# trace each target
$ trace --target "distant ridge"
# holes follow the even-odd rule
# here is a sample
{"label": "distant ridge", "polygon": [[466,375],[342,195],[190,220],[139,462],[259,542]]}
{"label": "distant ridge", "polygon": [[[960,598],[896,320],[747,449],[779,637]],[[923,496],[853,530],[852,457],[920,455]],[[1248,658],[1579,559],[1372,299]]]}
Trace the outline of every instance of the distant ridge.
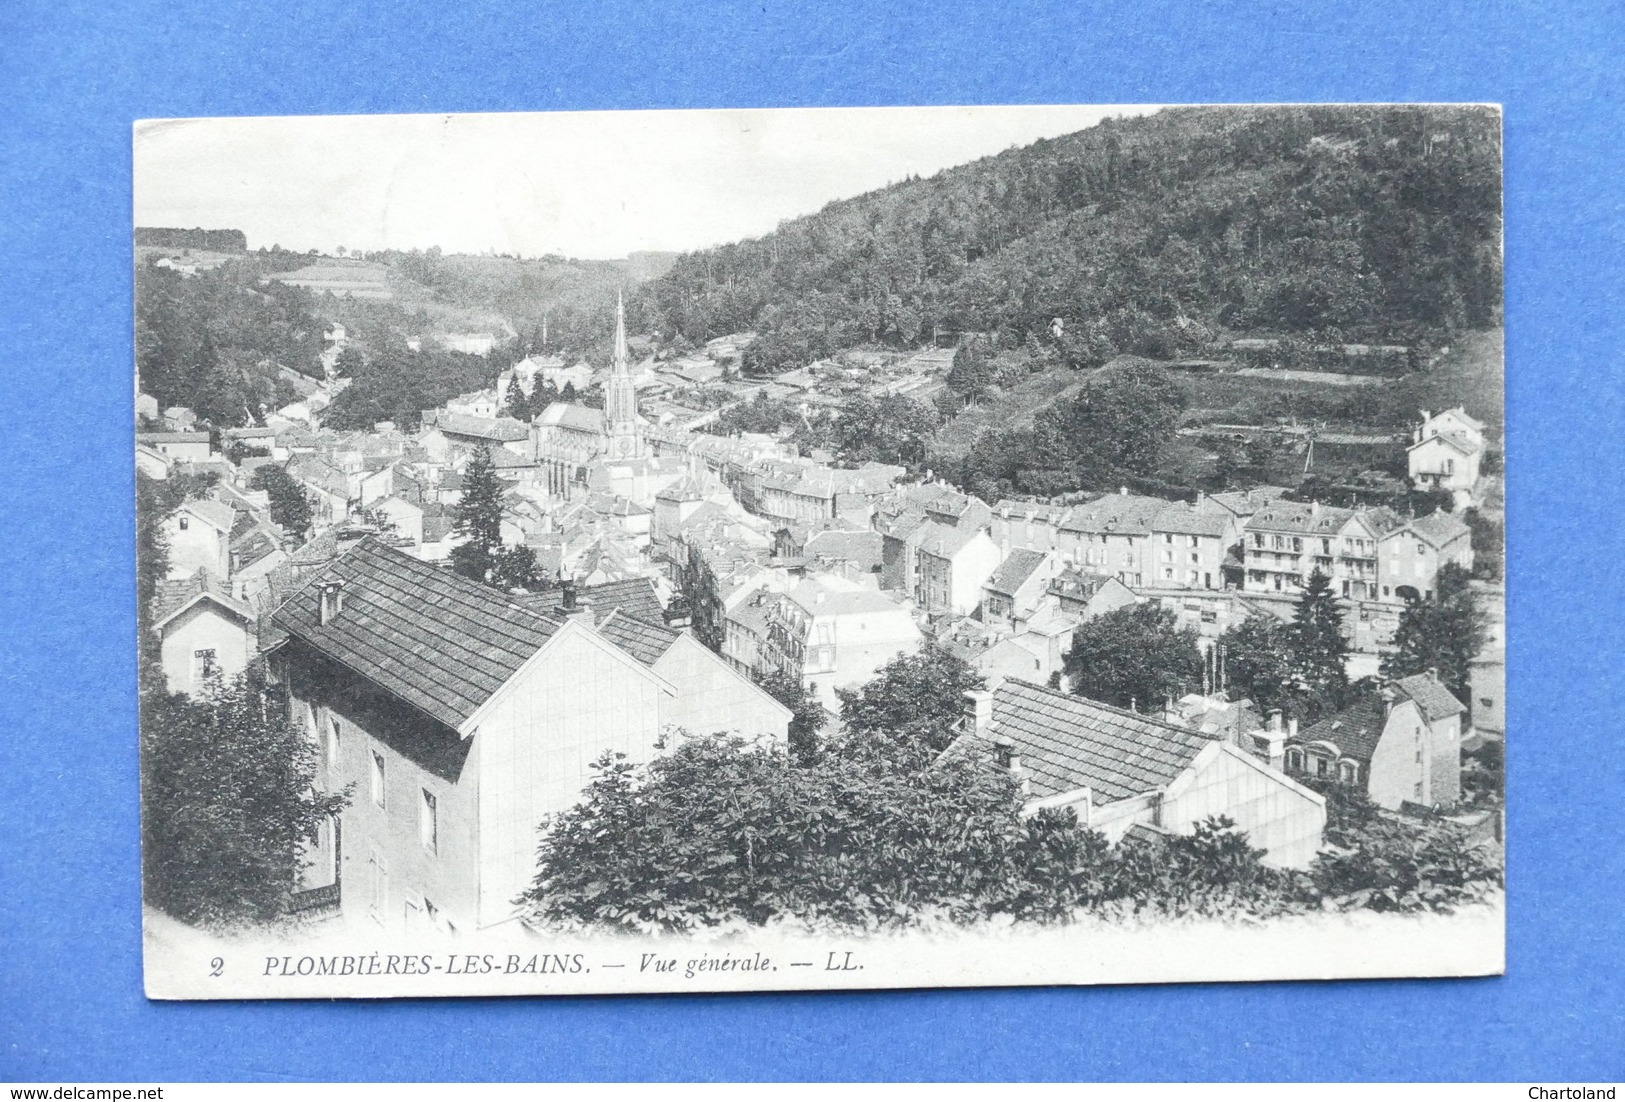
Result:
{"label": "distant ridge", "polygon": [[1165,360],[1194,354],[1222,332],[1237,334],[1334,334],[1338,343],[1415,344],[1421,334],[1500,324],[1500,119],[1496,109],[1470,106],[1180,107],[1142,117],[1118,119],[837,202],[761,237],[684,255],[667,274],[641,287],[635,304],[643,327],[698,340],[751,329],[761,334],[744,366],[758,374],[794,368],[857,345],[908,348],[977,332],[1008,348],[1032,339],[1057,344],[1073,366],[1095,366],[1123,352]]}
{"label": "distant ridge", "polygon": [[248,248],[244,231],[233,229],[219,229],[156,227],[136,227],[134,245],[167,248],[189,248],[231,253],[243,253]]}

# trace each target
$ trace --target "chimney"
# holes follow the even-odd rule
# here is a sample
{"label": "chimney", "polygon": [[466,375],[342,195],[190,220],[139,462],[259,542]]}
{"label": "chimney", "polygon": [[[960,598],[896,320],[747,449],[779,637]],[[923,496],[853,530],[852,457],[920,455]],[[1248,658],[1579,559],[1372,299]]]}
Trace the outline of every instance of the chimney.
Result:
{"label": "chimney", "polygon": [[572,579],[561,583],[561,601],[557,612],[568,620],[582,622],[589,626],[593,626],[595,622],[590,602],[580,601],[576,582]]}
{"label": "chimney", "polygon": [[1391,685],[1385,685],[1381,690],[1379,695],[1383,703],[1383,715],[1385,721],[1393,709],[1396,697],[1395,691]]}
{"label": "chimney", "polygon": [[335,580],[321,583],[317,586],[318,592],[318,622],[320,626],[325,626],[334,620],[343,609],[343,581]]}
{"label": "chimney", "polygon": [[1000,736],[993,739],[993,744],[995,760],[1000,768],[1014,769],[1019,759],[1014,752],[1014,741],[1005,736]]}
{"label": "chimney", "polygon": [[1129,493],[1129,488],[1125,485],[1120,485],[1120,489],[1119,492],[1120,496],[1127,496]]}
{"label": "chimney", "polygon": [[[967,690],[964,694],[963,712],[968,730],[973,733],[985,736],[990,728],[993,703],[993,694],[986,690]],[[995,740],[996,747],[1001,742],[1014,746],[1008,739]]]}
{"label": "chimney", "polygon": [[1426,671],[1426,675],[1432,682],[1439,682],[1439,672],[1437,667],[1429,667]]}
{"label": "chimney", "polygon": [[1289,738],[1295,739],[1298,735],[1299,727],[1299,720],[1294,716],[1288,720],[1287,734]]}
{"label": "chimney", "polygon": [[692,619],[691,611],[687,603],[682,598],[678,598],[664,610],[663,617],[666,626],[675,629],[682,629],[687,628],[691,625]]}
{"label": "chimney", "polygon": [[1282,713],[1280,709],[1271,709],[1268,713],[1268,730],[1277,733],[1282,731]]}

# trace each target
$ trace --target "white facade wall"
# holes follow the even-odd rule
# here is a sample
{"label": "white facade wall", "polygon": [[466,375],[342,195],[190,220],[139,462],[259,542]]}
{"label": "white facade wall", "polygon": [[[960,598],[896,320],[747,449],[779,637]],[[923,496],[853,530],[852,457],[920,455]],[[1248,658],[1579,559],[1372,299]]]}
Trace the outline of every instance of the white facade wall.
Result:
{"label": "white facade wall", "polygon": [[222,678],[228,680],[246,668],[249,657],[249,637],[242,620],[223,612],[210,600],[204,597],[163,626],[161,643],[161,663],[169,691],[195,694],[202,688],[201,677],[203,662],[197,652],[201,650],[213,650],[212,662]]}
{"label": "white facade wall", "polygon": [[690,734],[705,735],[721,732],[735,732],[747,736],[765,736],[781,746],[787,738],[791,712],[686,632],[658,660],[653,669],[677,688],[677,695],[664,701],[660,725],[681,727]]}
{"label": "white facade wall", "polygon": [[479,924],[487,927],[513,915],[513,900],[534,878],[539,825],[545,817],[574,805],[592,775],[590,765],[607,751],[624,752],[633,762],[646,762],[654,756],[668,687],[634,660],[589,632],[563,627],[503,691],[477,725],[480,853]]}
{"label": "white facade wall", "polygon": [[195,575],[199,569],[205,569],[217,579],[226,579],[229,573],[229,547],[226,535],[202,519],[183,508],[166,519],[163,526],[167,540],[170,579],[183,579]]}
{"label": "white facade wall", "polygon": [[1225,743],[1215,742],[1199,754],[1190,768],[1170,785],[1165,795],[1161,815],[1163,827],[1184,834],[1193,833],[1197,823],[1210,816],[1229,816],[1247,835],[1252,845],[1265,850],[1264,863],[1279,867],[1306,867],[1321,846],[1326,814],[1324,799],[1249,755]]}

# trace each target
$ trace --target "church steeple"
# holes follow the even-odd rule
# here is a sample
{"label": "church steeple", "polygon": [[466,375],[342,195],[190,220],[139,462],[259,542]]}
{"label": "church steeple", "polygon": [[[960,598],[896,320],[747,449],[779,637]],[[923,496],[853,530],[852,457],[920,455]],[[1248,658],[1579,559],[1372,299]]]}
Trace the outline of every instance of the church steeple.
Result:
{"label": "church steeple", "polygon": [[622,293],[618,289],[617,296],[616,323],[612,364],[614,373],[626,375],[629,371],[629,357],[625,329],[624,304]]}
{"label": "church steeple", "polygon": [[617,291],[616,323],[611,371],[605,386],[605,426],[608,434],[607,449],[608,457],[614,459],[636,458],[642,455],[641,431],[637,419],[635,387],[630,369],[625,324],[623,295]]}

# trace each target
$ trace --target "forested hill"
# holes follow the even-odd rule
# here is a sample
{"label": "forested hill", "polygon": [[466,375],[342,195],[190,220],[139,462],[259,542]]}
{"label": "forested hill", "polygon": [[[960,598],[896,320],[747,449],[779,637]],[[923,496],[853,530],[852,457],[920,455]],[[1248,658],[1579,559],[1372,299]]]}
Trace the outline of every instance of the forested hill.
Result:
{"label": "forested hill", "polygon": [[1075,363],[1095,363],[1121,351],[1160,357],[1194,351],[1224,332],[1335,333],[1349,340],[1404,338],[1442,329],[1500,323],[1500,144],[1498,115],[1486,107],[1351,107],[1182,108],[1117,120],[835,203],[758,239],[682,256],[670,272],[642,288],[637,304],[644,327],[694,340],[752,328],[761,334],[751,366],[763,370],[792,366],[862,342],[911,346],[940,330],[993,333],[1007,346],[1047,332],[1053,318],[1064,318],[1063,352]]}

